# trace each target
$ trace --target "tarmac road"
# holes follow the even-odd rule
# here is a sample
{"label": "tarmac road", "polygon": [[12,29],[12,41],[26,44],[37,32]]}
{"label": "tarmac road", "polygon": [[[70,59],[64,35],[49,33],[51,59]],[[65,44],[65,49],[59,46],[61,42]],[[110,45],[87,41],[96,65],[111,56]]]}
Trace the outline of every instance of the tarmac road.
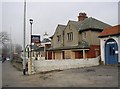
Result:
{"label": "tarmac road", "polygon": [[22,71],[18,71],[17,69],[13,67],[9,61],[4,61],[6,62],[2,63],[2,87],[33,87],[30,85],[25,84],[23,81],[19,80],[24,77],[22,73]]}
{"label": "tarmac road", "polygon": [[86,68],[72,69],[61,71],[57,71],[51,72],[44,74],[27,75],[24,76],[21,71],[16,70],[10,63],[11,62],[5,61],[5,63],[3,63],[3,68],[2,75],[3,73],[2,80],[3,80],[2,83],[3,83],[2,86],[5,87],[117,87],[118,85],[118,67],[116,66],[102,66],[90,67]]}

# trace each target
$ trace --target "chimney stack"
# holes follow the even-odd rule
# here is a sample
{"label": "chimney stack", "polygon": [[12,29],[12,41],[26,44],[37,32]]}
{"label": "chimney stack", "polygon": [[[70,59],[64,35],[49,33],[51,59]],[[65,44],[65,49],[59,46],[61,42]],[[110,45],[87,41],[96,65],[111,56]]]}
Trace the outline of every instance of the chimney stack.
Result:
{"label": "chimney stack", "polygon": [[87,13],[79,13],[78,20],[78,21],[82,21],[87,18],[88,18],[86,14]]}

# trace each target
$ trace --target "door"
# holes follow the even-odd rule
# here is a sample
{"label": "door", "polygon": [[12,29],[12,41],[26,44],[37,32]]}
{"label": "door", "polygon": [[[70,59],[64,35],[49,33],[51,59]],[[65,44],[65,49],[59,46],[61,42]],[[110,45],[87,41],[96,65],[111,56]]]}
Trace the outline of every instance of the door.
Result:
{"label": "door", "polygon": [[106,42],[105,51],[105,63],[108,64],[118,64],[118,46],[116,41],[112,39],[111,39]]}

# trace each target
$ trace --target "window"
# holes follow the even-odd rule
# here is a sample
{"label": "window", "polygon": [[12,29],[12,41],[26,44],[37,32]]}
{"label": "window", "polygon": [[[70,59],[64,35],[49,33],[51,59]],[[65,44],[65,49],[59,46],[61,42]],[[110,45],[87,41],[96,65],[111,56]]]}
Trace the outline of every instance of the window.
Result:
{"label": "window", "polygon": [[61,40],[61,35],[58,35],[57,37],[57,41],[60,42]]}
{"label": "window", "polygon": [[86,38],[86,32],[84,32],[84,38]]}
{"label": "window", "polygon": [[86,32],[83,32],[82,34],[82,38],[85,39],[86,37]]}
{"label": "window", "polygon": [[67,39],[69,40],[73,40],[73,32],[69,32],[71,33],[67,33]]}

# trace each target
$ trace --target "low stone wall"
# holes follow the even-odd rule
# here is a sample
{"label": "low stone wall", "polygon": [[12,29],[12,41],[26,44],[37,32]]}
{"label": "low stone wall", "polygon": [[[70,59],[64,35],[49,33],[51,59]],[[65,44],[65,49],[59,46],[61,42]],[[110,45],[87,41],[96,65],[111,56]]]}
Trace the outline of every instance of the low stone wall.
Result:
{"label": "low stone wall", "polygon": [[35,64],[34,63],[35,69],[35,70],[37,73],[47,71],[58,70],[62,70],[66,69],[75,68],[86,67],[99,65],[99,57],[95,58],[87,59],[71,59],[57,60],[38,60],[34,62]]}

